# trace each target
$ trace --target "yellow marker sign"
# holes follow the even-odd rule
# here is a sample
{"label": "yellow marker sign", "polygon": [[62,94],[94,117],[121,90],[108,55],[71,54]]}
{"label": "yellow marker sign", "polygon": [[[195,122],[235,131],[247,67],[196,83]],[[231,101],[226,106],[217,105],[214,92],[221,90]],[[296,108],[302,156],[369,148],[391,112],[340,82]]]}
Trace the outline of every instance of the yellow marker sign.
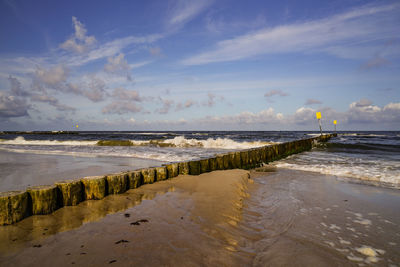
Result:
{"label": "yellow marker sign", "polygon": [[316,117],[317,119],[321,119],[321,112],[316,112]]}
{"label": "yellow marker sign", "polygon": [[336,125],[337,123],[336,119],[335,121],[334,119],[333,124]]}
{"label": "yellow marker sign", "polygon": [[80,127],[78,126],[80,125],[76,125],[76,128]]}

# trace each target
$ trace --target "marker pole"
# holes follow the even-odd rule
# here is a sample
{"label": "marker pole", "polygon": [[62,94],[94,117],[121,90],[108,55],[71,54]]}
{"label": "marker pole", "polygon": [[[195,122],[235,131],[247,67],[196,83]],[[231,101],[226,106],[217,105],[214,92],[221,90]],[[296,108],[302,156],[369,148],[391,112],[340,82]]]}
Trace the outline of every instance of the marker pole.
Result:
{"label": "marker pole", "polygon": [[320,119],[318,119],[320,131],[320,132],[322,136],[322,130],[321,123]]}

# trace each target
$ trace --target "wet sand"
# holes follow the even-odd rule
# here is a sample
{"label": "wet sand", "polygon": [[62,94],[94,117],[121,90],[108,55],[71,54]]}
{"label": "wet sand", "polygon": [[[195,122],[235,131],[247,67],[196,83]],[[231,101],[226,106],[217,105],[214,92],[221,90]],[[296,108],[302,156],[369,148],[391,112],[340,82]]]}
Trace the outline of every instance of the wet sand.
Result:
{"label": "wet sand", "polygon": [[82,157],[54,155],[47,155],[9,152],[0,150],[0,192],[16,190],[25,190],[28,186],[45,185],[49,185],[65,179],[76,179],[88,176],[101,175],[135,169],[161,165],[160,161],[123,157]]}
{"label": "wet sand", "polygon": [[381,188],[368,185],[350,183],[351,180],[309,172],[278,169],[276,172],[257,174],[258,178],[254,178],[258,185],[251,193],[251,198],[246,202],[247,206],[244,210],[244,218],[242,222],[246,229],[245,233],[258,239],[249,246],[254,250],[255,255],[252,264],[256,266],[393,266],[399,266],[400,260],[400,190]]}
{"label": "wet sand", "polygon": [[0,266],[84,266],[101,266],[113,264],[120,266],[292,266],[396,266],[400,261],[400,217],[398,210],[400,203],[400,191],[357,184],[350,184],[335,177],[299,171],[279,169],[271,172],[252,173],[252,179],[248,179],[248,172],[241,170],[218,171],[197,176],[183,176],[135,189],[120,195],[110,196],[98,201],[86,201],[74,207],[65,207],[50,215],[30,217],[14,225],[0,228]]}

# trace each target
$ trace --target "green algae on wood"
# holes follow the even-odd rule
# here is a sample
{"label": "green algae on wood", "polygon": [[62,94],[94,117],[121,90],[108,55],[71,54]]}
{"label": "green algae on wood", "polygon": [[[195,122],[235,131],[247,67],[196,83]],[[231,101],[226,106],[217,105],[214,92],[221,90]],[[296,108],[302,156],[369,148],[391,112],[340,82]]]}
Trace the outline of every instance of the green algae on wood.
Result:
{"label": "green algae on wood", "polygon": [[213,158],[209,158],[209,169],[210,171],[214,171],[217,170],[217,161],[216,157],[211,157]]}
{"label": "green algae on wood", "polygon": [[164,180],[168,178],[167,173],[167,169],[164,165],[163,167],[157,167],[155,168],[156,174],[156,181],[159,181]]}
{"label": "green algae on wood", "polygon": [[58,190],[56,185],[50,185],[46,186],[38,186],[30,187],[27,191],[29,195],[32,202],[32,215],[40,215],[49,214],[59,208],[58,199]]}
{"label": "green algae on wood", "polygon": [[193,160],[195,161],[190,161],[189,164],[189,174],[192,175],[197,175],[201,174],[200,161],[198,160]]}
{"label": "green algae on wood", "polygon": [[140,171],[135,171],[129,172],[127,173],[128,177],[128,188],[130,189],[134,189],[140,187],[143,183],[143,179],[141,171],[139,170]]}
{"label": "green algae on wood", "polygon": [[246,151],[240,151],[241,164],[241,168],[244,169],[249,169],[249,153],[246,149]]}
{"label": "green algae on wood", "polygon": [[165,165],[167,169],[167,177],[168,179],[176,177],[179,175],[179,164],[177,163],[171,163],[166,165]]}
{"label": "green algae on wood", "polygon": [[216,169],[219,170],[224,170],[224,166],[223,155],[219,154],[216,157]]}
{"label": "green algae on wood", "polygon": [[141,171],[143,178],[143,183],[146,184],[150,184],[155,182],[155,169],[153,168],[145,168],[147,169],[142,169]]}
{"label": "green algae on wood", "polygon": [[79,180],[67,180],[63,181],[60,181],[55,184],[58,188],[60,192],[59,196],[61,199],[60,198],[60,203],[64,206],[74,206],[81,202],[83,199],[83,189],[82,182]]}
{"label": "green algae on wood", "polygon": [[223,170],[226,170],[231,169],[231,164],[230,155],[228,154],[223,154]]}
{"label": "green algae on wood", "polygon": [[240,169],[242,165],[241,160],[241,156],[240,152],[232,152],[230,153],[229,154],[230,160],[232,169]]}
{"label": "green algae on wood", "polygon": [[83,185],[84,199],[87,200],[96,200],[104,198],[106,195],[106,180],[104,176],[89,176],[81,179],[81,181]]}
{"label": "green algae on wood", "polygon": [[128,182],[128,177],[126,173],[119,173],[117,174],[111,174],[106,176],[107,186],[107,192],[109,195],[114,194],[119,194],[123,193],[127,190]]}
{"label": "green algae on wood", "polygon": [[200,173],[205,173],[210,171],[209,160],[208,158],[204,159],[201,159],[200,162]]}
{"label": "green algae on wood", "polygon": [[5,225],[12,224],[21,220],[26,217],[30,216],[31,212],[29,201],[29,197],[27,192],[17,191],[11,191],[9,192],[0,193],[0,225]]}
{"label": "green algae on wood", "polygon": [[178,165],[179,175],[189,175],[190,171],[189,170],[189,162],[185,161],[187,162],[179,162]]}

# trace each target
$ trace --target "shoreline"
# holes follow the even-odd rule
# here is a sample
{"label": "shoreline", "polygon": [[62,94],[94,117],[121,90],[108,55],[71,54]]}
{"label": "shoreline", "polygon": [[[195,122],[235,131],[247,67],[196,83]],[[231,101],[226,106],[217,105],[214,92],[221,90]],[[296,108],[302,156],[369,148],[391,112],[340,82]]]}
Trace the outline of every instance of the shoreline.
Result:
{"label": "shoreline", "polygon": [[336,177],[341,180],[348,183],[353,184],[367,185],[368,186],[383,188],[389,189],[400,190],[400,183],[396,183],[384,182],[378,180],[362,178],[346,176],[343,176],[326,173],[316,171],[299,169],[293,168],[286,168],[281,166],[277,167],[276,167],[274,163],[270,164],[276,168],[289,170],[298,171],[315,174],[318,174],[324,176],[324,175]]}
{"label": "shoreline", "polygon": [[60,208],[65,206],[76,205],[82,201],[94,199],[101,199],[108,195],[115,194],[120,194],[130,189],[134,189],[144,184],[149,184],[178,176],[178,174],[184,174],[196,175],[217,170],[240,169],[250,169],[258,166],[263,163],[266,163],[286,157],[293,154],[309,150],[318,142],[326,142],[332,137],[336,137],[336,134],[330,134],[316,137],[266,146],[224,154],[217,154],[215,157],[176,163],[167,164],[160,167],[157,167],[106,175],[85,177],[79,180],[72,180],[62,181],[50,186],[38,186],[30,188],[26,191],[6,192],[0,193],[0,225],[12,224],[32,215],[40,215],[49,214]]}
{"label": "shoreline", "polygon": [[400,256],[396,253],[400,247],[400,216],[395,212],[400,204],[400,191],[348,183],[331,176],[278,168],[269,172],[252,172],[249,180],[249,171],[239,170],[216,171],[195,176],[182,174],[176,178],[142,186],[119,195],[110,195],[99,201],[84,201],[78,205],[60,209],[49,215],[33,216],[13,225],[5,226],[8,230],[0,231],[0,263],[5,265],[13,263],[22,266],[37,264],[44,266],[89,265],[106,265],[113,261],[121,266],[128,266],[133,264],[153,266],[158,265],[219,265],[240,266],[287,265],[294,261],[300,266],[322,265],[327,266],[369,264],[389,265],[400,261]]}

